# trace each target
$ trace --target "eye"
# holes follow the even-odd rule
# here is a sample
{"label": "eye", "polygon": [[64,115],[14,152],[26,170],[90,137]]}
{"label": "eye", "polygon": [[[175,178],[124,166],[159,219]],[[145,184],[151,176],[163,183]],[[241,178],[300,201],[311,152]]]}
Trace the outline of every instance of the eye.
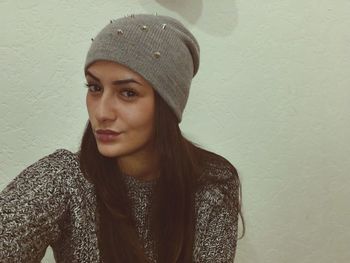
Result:
{"label": "eye", "polygon": [[[134,90],[129,88],[125,88],[120,91],[120,92],[125,99],[129,100],[133,99],[138,96],[138,93]],[[88,92],[91,93],[97,93],[101,91],[101,88],[97,85],[95,84],[85,83],[86,88],[88,88]]]}
{"label": "eye", "polygon": [[[97,92],[93,90],[96,88],[98,88],[100,87],[94,84],[85,83],[86,88],[88,88],[88,92],[95,93]],[[91,89],[92,88],[94,89]]]}
{"label": "eye", "polygon": [[129,99],[133,99],[132,98],[137,96],[137,92],[133,91],[135,90],[129,89],[124,89],[120,92],[125,95],[123,95],[123,96]]}

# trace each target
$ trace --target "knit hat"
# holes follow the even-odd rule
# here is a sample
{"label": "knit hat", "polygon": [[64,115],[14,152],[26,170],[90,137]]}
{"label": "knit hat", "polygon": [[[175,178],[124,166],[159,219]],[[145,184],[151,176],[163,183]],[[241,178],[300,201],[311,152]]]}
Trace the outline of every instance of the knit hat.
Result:
{"label": "knit hat", "polygon": [[94,62],[98,60],[107,60],[122,64],[141,75],[145,79],[149,82],[175,113],[180,123],[183,115],[182,114],[188,99],[190,86],[192,79],[198,71],[200,58],[200,48],[198,42],[190,31],[179,21],[171,17],[158,15],[142,14],[136,14],[112,20],[96,35],[92,42],[86,58],[85,67],[85,71]]}

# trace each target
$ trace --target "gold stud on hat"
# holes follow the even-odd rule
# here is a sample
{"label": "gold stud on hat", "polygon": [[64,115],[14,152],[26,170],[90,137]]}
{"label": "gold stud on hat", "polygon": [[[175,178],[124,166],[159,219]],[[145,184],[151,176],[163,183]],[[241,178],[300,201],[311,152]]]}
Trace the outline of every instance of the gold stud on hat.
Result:
{"label": "gold stud on hat", "polygon": [[147,31],[148,27],[145,25],[143,25],[141,29],[144,31]]}
{"label": "gold stud on hat", "polygon": [[162,24],[162,28],[165,29],[166,28],[166,24]]}
{"label": "gold stud on hat", "polygon": [[161,52],[156,51],[158,52],[154,52],[154,56],[157,58],[159,58],[161,54],[159,53]]}
{"label": "gold stud on hat", "polygon": [[117,32],[118,35],[122,35],[123,33],[124,32],[120,29],[118,29]]}

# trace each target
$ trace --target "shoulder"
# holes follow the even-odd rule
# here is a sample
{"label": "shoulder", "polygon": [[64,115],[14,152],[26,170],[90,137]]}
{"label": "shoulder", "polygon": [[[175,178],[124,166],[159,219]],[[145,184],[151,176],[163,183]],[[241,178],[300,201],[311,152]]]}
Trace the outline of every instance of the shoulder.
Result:
{"label": "shoulder", "polygon": [[238,198],[240,183],[238,173],[236,168],[229,160],[222,156],[213,152],[208,151],[204,149],[201,160],[200,165],[200,175],[198,179],[197,186],[197,199],[214,204],[216,204],[224,202],[229,201],[229,203],[234,203],[238,202]]}
{"label": "shoulder", "polygon": [[65,195],[70,188],[69,185],[75,185],[77,180],[75,178],[78,173],[78,168],[74,153],[64,149],[59,149],[42,157],[23,169],[2,191],[3,195],[11,193],[15,195],[33,194],[37,194],[41,193],[41,196],[48,196],[55,193]]}
{"label": "shoulder", "polygon": [[199,183],[201,184],[222,183],[233,182],[238,183],[238,174],[237,170],[233,164],[229,160],[222,156],[216,153],[210,151],[204,150],[202,154],[200,165],[200,170]]}
{"label": "shoulder", "polygon": [[38,180],[45,181],[54,183],[62,183],[65,181],[74,181],[80,171],[78,159],[76,154],[66,149],[56,149],[55,151],[42,157],[24,169],[18,177],[19,178],[28,178],[28,180]]}
{"label": "shoulder", "polygon": [[81,185],[85,185],[88,181],[83,175],[80,168],[79,152],[73,152],[69,150],[62,148],[56,150],[52,153],[44,157],[43,160],[47,160],[50,164],[62,170],[66,174],[69,179],[74,180]]}
{"label": "shoulder", "polygon": [[75,168],[79,166],[79,160],[78,153],[75,153],[69,150],[62,148],[58,149],[57,148],[54,152],[47,156],[46,157],[52,160],[52,162],[58,165],[69,168]]}
{"label": "shoulder", "polygon": [[63,149],[57,149],[53,152],[42,157],[25,169],[37,169],[49,171],[54,172],[60,172],[64,171],[75,170],[79,167],[77,155],[74,153],[66,149],[61,148]]}

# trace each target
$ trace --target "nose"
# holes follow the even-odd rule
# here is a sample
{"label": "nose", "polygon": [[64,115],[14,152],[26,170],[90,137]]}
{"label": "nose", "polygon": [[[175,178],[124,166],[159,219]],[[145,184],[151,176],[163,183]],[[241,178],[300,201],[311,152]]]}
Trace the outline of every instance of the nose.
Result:
{"label": "nose", "polygon": [[107,94],[107,93],[102,94],[102,95],[96,108],[96,117],[98,121],[102,122],[110,120],[115,120],[116,116],[116,110],[115,100],[113,100],[112,96]]}

